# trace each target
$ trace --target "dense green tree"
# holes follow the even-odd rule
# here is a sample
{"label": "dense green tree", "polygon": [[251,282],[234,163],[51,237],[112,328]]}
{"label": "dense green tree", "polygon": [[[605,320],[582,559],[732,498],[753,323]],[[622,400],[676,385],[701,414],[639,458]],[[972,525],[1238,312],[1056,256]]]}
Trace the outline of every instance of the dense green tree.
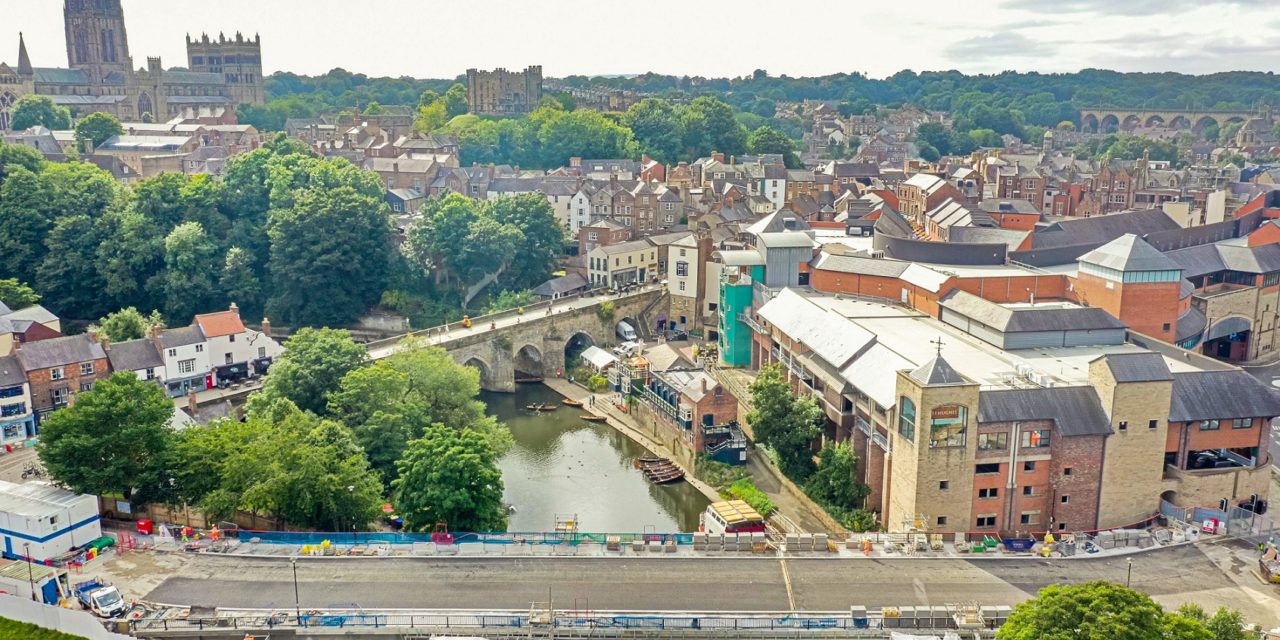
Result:
{"label": "dense green tree", "polygon": [[251,413],[260,411],[278,399],[287,399],[302,410],[322,414],[327,406],[329,394],[337,390],[344,375],[363,366],[369,356],[364,347],[354,342],[346,330],[303,328],[284,342],[285,351],[273,364],[265,380],[262,391],[251,399]]}
{"label": "dense green tree", "polygon": [[33,174],[39,173],[46,163],[42,155],[34,148],[24,145],[8,145],[0,140],[0,184],[2,186],[9,173],[18,168],[22,168]]}
{"label": "dense green tree", "polygon": [[220,305],[217,278],[221,267],[216,246],[198,222],[186,222],[179,225],[165,238],[166,293],[165,315],[173,326],[183,326],[196,314],[209,311]]}
{"label": "dense green tree", "polygon": [[817,469],[805,484],[805,492],[821,504],[829,504],[845,509],[861,508],[869,492],[868,487],[856,480],[858,458],[848,443],[825,446],[819,453],[819,461]]}
{"label": "dense green tree", "polygon": [[796,481],[802,483],[808,479],[814,470],[812,446],[821,433],[820,425],[823,418],[822,410],[811,397],[798,400],[793,396],[779,366],[775,364],[764,367],[750,387],[752,395],[752,410],[746,417],[757,441],[767,445],[775,451],[782,471]]}
{"label": "dense green tree", "polygon": [[766,125],[753,131],[748,139],[748,150],[754,154],[779,154],[783,156],[786,167],[794,169],[803,167],[796,153],[796,146],[794,141],[784,133],[773,127]]}
{"label": "dense green tree", "polygon": [[303,189],[290,209],[274,209],[270,214],[269,233],[271,241],[270,271],[275,292],[268,306],[271,315],[299,325],[341,325],[353,321],[371,304],[376,302],[384,287],[392,244],[392,230],[386,204],[380,197],[372,197],[346,185],[325,190]]}
{"label": "dense green tree", "polygon": [[150,327],[164,327],[164,321],[158,311],[152,311],[150,315],[145,315],[132,306],[108,314],[93,324],[92,329],[113,342],[121,342],[140,339],[146,336]]}
{"label": "dense green tree", "polygon": [[1162,637],[1165,613],[1148,595],[1102,580],[1073,585],[1051,585],[1040,590],[1037,596],[1016,606],[1006,622],[997,632],[997,640],[1072,640],[1077,639],[1120,640],[1148,640]]}
{"label": "dense green tree", "polygon": [[75,136],[77,141],[81,143],[90,142],[94,148],[99,146],[112,137],[124,134],[124,130],[118,119],[111,114],[100,112],[94,112],[79,120],[75,125]]}
{"label": "dense green tree", "polygon": [[556,218],[554,211],[545,197],[537,194],[525,194],[511,197],[501,197],[487,202],[485,212],[501,225],[509,226],[520,232],[520,243],[509,259],[509,276],[503,280],[507,286],[515,288],[531,288],[544,281],[555,268],[557,259],[562,252],[566,240],[564,228]]}
{"label": "dense green tree", "polygon": [[446,280],[455,272],[461,272],[464,267],[464,245],[472,223],[479,219],[480,215],[475,202],[459,194],[451,193],[442,198],[430,200],[422,209],[420,219],[413,224],[408,231],[404,252],[414,267],[425,273],[433,273],[438,283]]}
{"label": "dense green tree", "polygon": [[443,101],[447,116],[451,118],[468,113],[469,109],[467,88],[460,83],[455,83],[445,92],[441,99]]}
{"label": "dense green tree", "polygon": [[623,119],[623,124],[631,129],[640,149],[661,162],[670,163],[677,161],[684,150],[684,137],[683,122],[677,109],[668,101],[654,98],[645,98],[628,109]]}
{"label": "dense green tree", "polygon": [[83,215],[96,219],[117,208],[120,203],[122,189],[109,173],[92,164],[80,162],[47,163],[39,174],[39,207],[48,220],[75,215]]}
{"label": "dense green tree", "polygon": [[58,219],[46,240],[47,254],[37,270],[37,286],[43,293],[46,304],[64,318],[88,319],[100,315],[108,306],[102,295],[103,283],[96,268],[95,257],[103,239],[97,224],[86,215],[72,215]]}
{"label": "dense green tree", "polygon": [[241,247],[232,247],[226,254],[221,273],[219,285],[225,297],[238,305],[244,317],[257,317],[261,311],[261,284],[254,269],[252,256]]}
{"label": "dense green tree", "polygon": [[935,149],[941,154],[949,154],[951,147],[951,133],[943,124],[936,122],[921,123],[914,134],[918,144],[922,150],[926,145]]}
{"label": "dense green tree", "polygon": [[205,427],[194,427],[183,432],[175,448],[180,462],[178,475],[181,498],[198,505],[216,517],[228,517],[241,510],[274,515],[290,526],[331,531],[365,530],[376,517],[383,488],[349,431],[344,426],[303,411],[286,400],[275,400],[267,410],[252,414],[245,423],[227,419]]}
{"label": "dense green tree", "polygon": [[108,214],[104,219],[106,238],[97,248],[97,268],[104,286],[103,292],[112,300],[114,306],[132,306],[148,309],[163,308],[166,278],[165,265],[165,237],[162,227],[133,209]]}
{"label": "dense green tree", "polygon": [[429,531],[437,522],[444,522],[455,531],[504,531],[506,527],[505,512],[502,505],[503,482],[494,452],[482,436],[468,429],[457,430],[433,424],[421,438],[411,441],[406,454],[397,465],[399,473],[393,484],[395,506],[405,519],[406,528],[412,531]]}
{"label": "dense green tree", "polygon": [[732,107],[716,98],[704,96],[693,100],[683,113],[686,147],[697,150],[698,155],[704,155],[713,151],[731,155],[742,155],[747,149],[747,131],[736,119]]}
{"label": "dense green tree", "polygon": [[45,256],[45,237],[52,225],[49,218],[41,211],[40,181],[37,175],[21,166],[13,165],[8,177],[0,187],[0,273],[12,275],[27,281],[35,281],[36,269]]}
{"label": "dense green tree", "polygon": [[68,109],[54,103],[48,96],[29,94],[19,99],[11,109],[11,118],[10,125],[13,130],[21,131],[36,126],[41,126],[51,130],[67,130],[71,128],[71,114]]}
{"label": "dense green tree", "polygon": [[37,303],[40,298],[39,294],[25,284],[14,278],[0,279],[0,303],[9,309],[15,311],[29,307]]}
{"label": "dense green tree", "polygon": [[419,108],[414,126],[415,130],[425,133],[430,133],[441,129],[449,120],[446,108],[442,100],[437,100]]}
{"label": "dense green tree", "polygon": [[158,385],[140,380],[131,372],[120,372],[97,382],[91,390],[80,392],[71,406],[51,414],[42,422],[39,457],[53,479],[75,491],[97,495],[118,493],[142,503],[165,496],[172,467],[170,420],[175,407]]}
{"label": "dense green tree", "polygon": [[570,157],[593,158],[616,158],[629,157],[634,153],[635,147],[631,131],[620,125],[596,111],[581,109],[567,113],[561,112],[544,123],[537,132],[544,166],[566,166]]}

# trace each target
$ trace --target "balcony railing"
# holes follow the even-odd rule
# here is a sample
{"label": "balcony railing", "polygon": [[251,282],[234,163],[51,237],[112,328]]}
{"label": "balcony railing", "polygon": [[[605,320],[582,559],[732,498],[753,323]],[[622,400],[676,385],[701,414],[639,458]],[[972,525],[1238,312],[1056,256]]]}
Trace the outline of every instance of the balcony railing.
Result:
{"label": "balcony railing", "polygon": [[872,435],[873,431],[872,427],[869,422],[860,416],[855,416],[855,423],[857,427],[863,434],[868,436]]}
{"label": "balcony railing", "polygon": [[764,327],[749,314],[738,314],[737,319],[748,326],[757,333],[763,334],[767,334],[768,332]]}
{"label": "balcony railing", "polygon": [[886,436],[877,431],[876,431],[871,434],[871,438],[874,443],[887,453],[890,452],[890,444]]}

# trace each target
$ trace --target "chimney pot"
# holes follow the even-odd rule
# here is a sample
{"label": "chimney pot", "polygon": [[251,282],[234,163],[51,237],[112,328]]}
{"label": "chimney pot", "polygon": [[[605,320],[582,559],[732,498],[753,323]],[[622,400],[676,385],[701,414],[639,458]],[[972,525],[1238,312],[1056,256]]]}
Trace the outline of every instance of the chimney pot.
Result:
{"label": "chimney pot", "polygon": [[239,309],[237,304],[233,301],[232,301],[229,306],[229,311],[233,311],[238,313]]}

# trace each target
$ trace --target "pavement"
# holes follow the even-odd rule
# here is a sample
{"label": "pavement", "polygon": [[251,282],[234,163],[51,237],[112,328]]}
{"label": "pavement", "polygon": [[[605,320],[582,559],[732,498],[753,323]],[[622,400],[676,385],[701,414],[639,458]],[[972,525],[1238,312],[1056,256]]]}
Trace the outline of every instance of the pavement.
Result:
{"label": "pavement", "polygon": [[31,478],[23,479],[21,475],[24,468],[30,464],[39,465],[36,447],[23,447],[8,453],[0,452],[0,480],[17,483],[27,482],[33,480],[46,480],[49,478]]}
{"label": "pavement", "polygon": [[[785,610],[812,611],[846,610],[850,606],[932,605],[972,601],[987,605],[1014,605],[1047,585],[1103,579],[1133,585],[1169,608],[1192,601],[1210,610],[1226,605],[1242,610],[1248,620],[1267,626],[1280,625],[1280,599],[1275,588],[1261,585],[1249,572],[1254,551],[1231,543],[1165,547],[1135,556],[1131,575],[1125,558],[1025,559],[870,559],[835,562],[821,558],[731,557],[712,559],[664,558],[473,558],[301,559],[297,564],[298,590],[303,608],[526,609],[532,601],[545,601],[549,593],[562,607],[618,610],[745,611]],[[114,573],[118,585],[141,573],[149,590],[141,594],[151,602],[231,608],[292,608],[294,579],[288,561],[208,555],[132,554],[121,559],[131,564]],[[155,567],[143,566],[145,558],[166,564]]]}

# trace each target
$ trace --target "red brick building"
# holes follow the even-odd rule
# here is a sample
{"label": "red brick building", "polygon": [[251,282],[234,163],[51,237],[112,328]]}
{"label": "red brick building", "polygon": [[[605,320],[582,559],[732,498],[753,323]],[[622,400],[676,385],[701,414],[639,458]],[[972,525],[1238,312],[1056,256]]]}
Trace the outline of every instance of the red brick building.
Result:
{"label": "red brick building", "polygon": [[96,380],[109,375],[111,367],[104,349],[88,335],[77,335],[51,339],[22,344],[16,348],[14,353],[22,367],[31,388],[33,406],[38,420],[55,410],[66,407],[73,403],[76,394],[90,389]]}

